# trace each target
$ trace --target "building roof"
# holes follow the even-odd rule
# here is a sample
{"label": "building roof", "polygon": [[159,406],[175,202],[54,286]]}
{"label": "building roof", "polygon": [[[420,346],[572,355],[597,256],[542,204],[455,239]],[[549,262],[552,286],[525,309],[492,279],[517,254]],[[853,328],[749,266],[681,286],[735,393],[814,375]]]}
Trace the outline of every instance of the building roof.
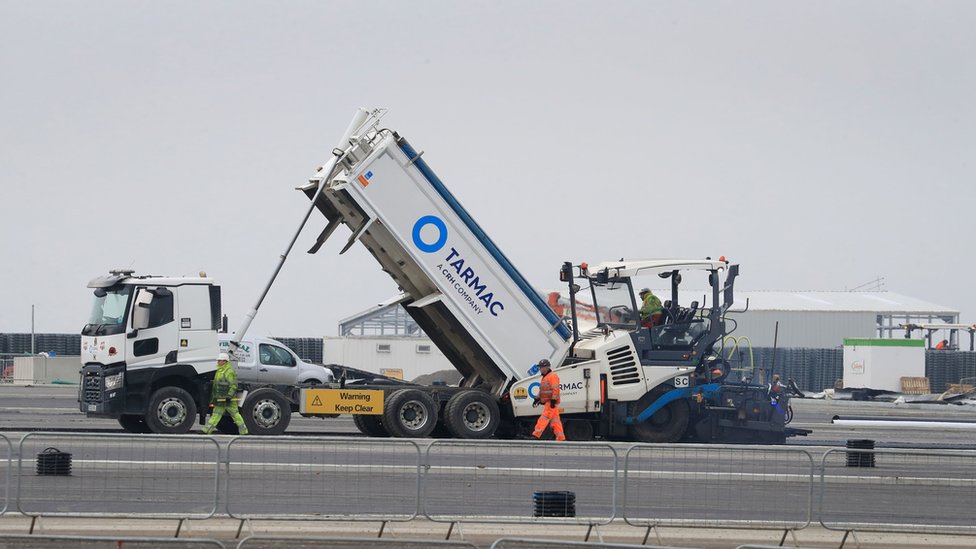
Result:
{"label": "building roof", "polygon": [[735,296],[736,302],[732,309],[743,309],[747,298],[749,302],[749,310],[780,311],[866,312],[883,314],[888,313],[929,314],[936,315],[959,315],[959,310],[895,293],[883,291],[861,292],[837,291],[737,291]]}

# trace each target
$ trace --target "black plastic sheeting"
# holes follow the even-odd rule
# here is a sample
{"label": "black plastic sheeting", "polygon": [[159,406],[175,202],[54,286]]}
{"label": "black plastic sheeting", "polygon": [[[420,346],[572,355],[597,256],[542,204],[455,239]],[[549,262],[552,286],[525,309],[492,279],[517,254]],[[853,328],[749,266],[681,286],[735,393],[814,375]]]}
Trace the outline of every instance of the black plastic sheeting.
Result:
{"label": "black plastic sheeting", "polygon": [[[765,370],[765,379],[768,380],[772,374],[779,374],[784,382],[789,379],[793,379],[801,390],[817,392],[834,387],[836,381],[843,378],[843,348],[828,349],[784,348],[776,349],[775,365],[773,365],[773,348],[753,348],[753,354],[756,373],[761,368]],[[931,391],[935,393],[942,393],[952,384],[958,384],[962,380],[968,378],[976,378],[976,352],[962,351],[946,351],[926,350],[926,376],[929,380]],[[740,350],[732,361],[732,367],[749,367],[749,354],[747,350]]]}

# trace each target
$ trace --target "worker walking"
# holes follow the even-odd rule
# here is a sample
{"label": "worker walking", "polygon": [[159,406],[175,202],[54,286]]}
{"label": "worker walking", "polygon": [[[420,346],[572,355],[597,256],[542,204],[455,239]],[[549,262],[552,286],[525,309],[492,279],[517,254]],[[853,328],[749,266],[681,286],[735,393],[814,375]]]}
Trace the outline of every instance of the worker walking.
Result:
{"label": "worker walking", "polygon": [[566,439],[559,414],[560,392],[560,381],[558,375],[552,371],[549,360],[543,359],[537,363],[542,377],[540,382],[539,395],[534,401],[533,406],[541,404],[545,407],[536,425],[532,436],[539,440],[547,427],[551,425],[556,441],[565,441]]}
{"label": "worker walking", "polygon": [[641,327],[652,327],[661,324],[661,319],[663,316],[663,307],[659,298],[648,288],[644,288],[639,291],[639,296],[642,301],[642,305],[640,311]]}
{"label": "worker walking", "polygon": [[241,435],[247,435],[248,431],[239,410],[236,396],[238,385],[237,376],[229,361],[229,356],[225,351],[218,354],[217,370],[214,376],[211,401],[213,409],[211,417],[203,432],[208,435],[213,432],[225,412],[230,414]]}

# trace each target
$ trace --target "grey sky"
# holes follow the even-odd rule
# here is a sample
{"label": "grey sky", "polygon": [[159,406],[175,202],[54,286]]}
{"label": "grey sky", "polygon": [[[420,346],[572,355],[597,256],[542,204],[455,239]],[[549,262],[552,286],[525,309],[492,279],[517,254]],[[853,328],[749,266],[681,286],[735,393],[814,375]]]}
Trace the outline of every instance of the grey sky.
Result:
{"label": "grey sky", "polygon": [[[295,190],[324,162],[357,106],[388,107],[385,123],[405,135],[498,245],[536,288],[557,288],[560,262],[646,257],[726,256],[742,265],[740,289],[844,290],[883,275],[886,289],[961,310],[964,322],[976,321],[976,294],[969,285],[976,262],[969,255],[976,128],[976,4],[969,2],[47,2],[0,2],[0,235],[0,332],[30,331],[30,304],[36,304],[38,332],[78,332],[87,317],[90,295],[84,284],[113,267],[132,267],[140,273],[187,275],[205,270],[223,285],[225,309],[235,327],[259,292],[308,204]],[[338,257],[348,233],[341,230],[315,257],[304,254],[325,222],[315,216],[253,326],[256,333],[301,336],[333,335],[338,320],[394,295],[397,287],[360,246]]]}

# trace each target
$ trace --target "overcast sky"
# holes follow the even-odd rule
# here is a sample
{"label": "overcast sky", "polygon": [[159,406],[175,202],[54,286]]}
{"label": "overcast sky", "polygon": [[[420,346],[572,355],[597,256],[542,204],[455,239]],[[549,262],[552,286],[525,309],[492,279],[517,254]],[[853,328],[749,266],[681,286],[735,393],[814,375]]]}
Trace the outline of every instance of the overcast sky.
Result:
{"label": "overcast sky", "polygon": [[[976,2],[627,2],[547,2],[133,2],[0,2],[0,282],[0,332],[28,332],[34,303],[37,332],[78,332],[89,315],[89,280],[119,266],[145,274],[192,275],[203,269],[221,283],[232,328],[253,303],[308,206],[304,195],[295,191],[326,159],[357,107],[387,107],[386,125],[405,136],[534,287],[557,288],[560,263],[631,258],[726,256],[741,265],[740,290],[846,290],[884,276],[885,289],[962,311],[962,321],[976,322],[972,243],[976,130]],[[316,256],[304,254],[325,223],[316,213],[252,327],[255,333],[294,336],[335,335],[338,321],[395,295],[397,287],[360,245],[338,257],[349,231],[341,229]]]}

